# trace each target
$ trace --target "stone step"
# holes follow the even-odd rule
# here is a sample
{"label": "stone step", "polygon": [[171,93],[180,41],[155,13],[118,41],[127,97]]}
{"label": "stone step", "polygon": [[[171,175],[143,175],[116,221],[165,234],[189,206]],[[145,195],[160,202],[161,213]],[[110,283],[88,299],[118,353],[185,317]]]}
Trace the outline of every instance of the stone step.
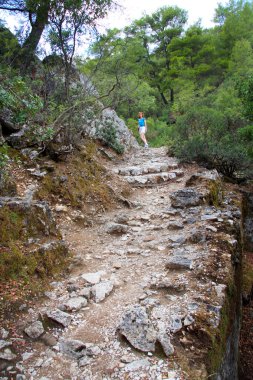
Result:
{"label": "stone step", "polygon": [[176,169],[176,170],[168,172],[154,173],[152,173],[145,175],[127,176],[126,178],[129,184],[136,186],[144,186],[160,184],[168,182],[184,175],[184,172],[180,169]]}
{"label": "stone step", "polygon": [[117,169],[117,174],[119,174],[123,176],[139,176],[144,174],[155,173],[163,173],[171,170],[179,168],[177,163],[153,163],[151,164],[147,164],[140,167],[141,166],[134,166]]}

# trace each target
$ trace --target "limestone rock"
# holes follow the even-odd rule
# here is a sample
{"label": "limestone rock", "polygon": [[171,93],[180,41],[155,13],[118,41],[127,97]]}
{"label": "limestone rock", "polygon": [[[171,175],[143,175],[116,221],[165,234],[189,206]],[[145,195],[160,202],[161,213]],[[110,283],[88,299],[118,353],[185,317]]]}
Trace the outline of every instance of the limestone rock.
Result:
{"label": "limestone rock", "polygon": [[106,232],[110,234],[123,234],[127,233],[129,229],[127,225],[116,223],[110,223],[107,227]]}
{"label": "limestone rock", "polygon": [[87,305],[87,301],[86,298],[79,296],[81,297],[75,297],[71,298],[67,301],[63,303],[63,310],[66,311],[77,311],[81,309],[83,307]]}
{"label": "limestone rock", "polygon": [[90,287],[86,287],[82,289],[77,293],[81,296],[84,297],[88,300],[90,299],[91,295],[91,289]]}
{"label": "limestone rock", "polygon": [[0,339],[6,339],[8,337],[9,333],[6,329],[2,328],[0,330]]}
{"label": "limestone rock", "polygon": [[41,341],[43,341],[43,343],[47,346],[52,347],[56,345],[57,343],[57,339],[51,334],[47,333],[45,334],[41,337]]}
{"label": "limestone rock", "polygon": [[111,292],[113,289],[113,283],[110,281],[102,281],[104,282],[100,282],[100,283],[93,286],[91,291],[93,296],[96,303],[103,301]]}
{"label": "limestone rock", "polygon": [[91,358],[87,356],[82,356],[84,357],[81,357],[78,363],[79,367],[81,368],[86,366],[90,364],[92,360]]}
{"label": "limestone rock", "polygon": [[168,222],[167,228],[170,230],[176,230],[183,229],[184,227],[183,223],[181,222],[174,221],[169,223]]}
{"label": "limestone rock", "polygon": [[185,257],[179,256],[174,256],[170,258],[169,259],[165,265],[167,269],[177,270],[184,269],[192,269],[193,265],[193,261]]}
{"label": "limestone rock", "polygon": [[145,352],[155,352],[155,344],[157,339],[156,332],[148,316],[144,307],[138,305],[134,305],[131,309],[127,310],[127,311],[123,316],[122,320],[118,329],[119,331],[131,344],[135,348]]}
{"label": "limestone rock", "polygon": [[36,321],[29,326],[24,329],[24,331],[30,338],[35,339],[39,338],[45,331],[43,325],[41,321]]}
{"label": "limestone rock", "polygon": [[55,310],[46,312],[46,316],[50,319],[59,324],[63,326],[63,327],[67,327],[71,322],[72,318],[71,315],[65,312],[58,309]]}
{"label": "limestone rock", "polygon": [[115,220],[115,223],[120,224],[127,224],[129,219],[129,218],[130,217],[125,214],[121,214],[117,216]]}
{"label": "limestone rock", "polygon": [[86,343],[82,341],[78,340],[64,340],[60,342],[60,351],[67,355],[77,359],[84,359],[82,363],[79,362],[79,366],[84,366],[87,364],[85,360],[88,357],[93,357],[99,355],[101,351],[100,348],[92,343]]}
{"label": "limestone rock", "polygon": [[92,285],[98,284],[101,280],[101,276],[103,272],[99,271],[98,272],[90,273],[86,273],[81,275],[82,278],[88,283]]}
{"label": "limestone rock", "polygon": [[158,334],[158,340],[162,346],[163,349],[166,356],[169,356],[173,354],[174,352],[174,348],[172,344],[171,343],[170,338],[168,334],[164,332],[165,333],[162,333]]}
{"label": "limestone rock", "polygon": [[190,315],[188,315],[184,318],[183,323],[184,326],[189,326],[194,323],[195,319]]}
{"label": "limestone rock", "polygon": [[181,208],[192,207],[197,206],[203,203],[203,195],[199,192],[194,189],[190,188],[184,188],[186,189],[179,190],[175,192],[170,195],[172,208],[173,207],[177,208]]}
{"label": "limestone rock", "polygon": [[169,324],[169,326],[168,326],[171,332],[173,333],[177,332],[181,330],[183,326],[182,327],[182,322],[180,317],[178,316],[174,316],[176,317],[171,317]]}
{"label": "limestone rock", "polygon": [[86,344],[83,342],[79,340],[64,340],[60,343],[59,347],[61,352],[62,352],[65,354],[75,358],[78,359],[86,355]]}
{"label": "limestone rock", "polygon": [[6,347],[8,347],[12,345],[12,343],[4,340],[0,340],[0,350]]}
{"label": "limestone rock", "polygon": [[201,184],[207,185],[208,184],[211,182],[214,182],[220,179],[220,176],[216,169],[211,171],[209,171],[199,172],[194,174],[187,180],[186,184],[187,188],[189,186],[197,186]]}
{"label": "limestone rock", "polygon": [[46,202],[33,201],[32,199],[27,196],[26,198],[16,197],[0,197],[0,206],[4,206],[9,209],[13,212],[17,213],[22,219],[22,223],[24,227],[24,233],[29,235],[31,237],[41,238],[47,236],[53,235],[54,236],[60,236],[60,234],[57,227],[50,208]]}
{"label": "limestone rock", "polygon": [[58,212],[68,212],[68,207],[64,205],[58,204],[56,204],[55,207],[55,211]]}
{"label": "limestone rock", "polygon": [[136,371],[142,369],[148,369],[150,367],[150,363],[148,359],[144,358],[146,359],[143,359],[135,360],[125,366],[124,369],[127,372],[131,372]]}
{"label": "limestone rock", "polygon": [[16,355],[8,348],[7,348],[2,351],[0,351],[0,359],[7,361],[11,361],[13,360],[18,356]]}

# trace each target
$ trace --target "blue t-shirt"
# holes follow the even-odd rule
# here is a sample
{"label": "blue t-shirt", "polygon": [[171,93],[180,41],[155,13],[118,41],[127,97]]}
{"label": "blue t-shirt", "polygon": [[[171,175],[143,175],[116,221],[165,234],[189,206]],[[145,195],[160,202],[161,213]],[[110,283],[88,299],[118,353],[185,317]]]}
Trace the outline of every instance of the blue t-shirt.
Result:
{"label": "blue t-shirt", "polygon": [[139,118],[138,121],[138,126],[140,127],[144,127],[145,125],[145,118]]}

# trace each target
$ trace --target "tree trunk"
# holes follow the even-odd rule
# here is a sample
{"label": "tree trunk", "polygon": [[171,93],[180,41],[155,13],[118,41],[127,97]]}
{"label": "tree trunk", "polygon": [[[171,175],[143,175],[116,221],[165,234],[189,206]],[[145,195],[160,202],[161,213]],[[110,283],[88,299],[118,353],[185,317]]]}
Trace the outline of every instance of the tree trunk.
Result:
{"label": "tree trunk", "polygon": [[172,104],[174,101],[174,90],[172,87],[170,90],[170,100]]}
{"label": "tree trunk", "polygon": [[19,58],[21,61],[23,71],[26,72],[34,58],[36,51],[38,45],[42,34],[46,25],[47,26],[50,7],[50,0],[44,0],[38,8],[35,21],[31,23],[32,27],[31,31],[29,35],[23,44]]}
{"label": "tree trunk", "polygon": [[161,91],[160,93],[161,97],[163,101],[164,105],[168,105],[168,102],[165,96]]}

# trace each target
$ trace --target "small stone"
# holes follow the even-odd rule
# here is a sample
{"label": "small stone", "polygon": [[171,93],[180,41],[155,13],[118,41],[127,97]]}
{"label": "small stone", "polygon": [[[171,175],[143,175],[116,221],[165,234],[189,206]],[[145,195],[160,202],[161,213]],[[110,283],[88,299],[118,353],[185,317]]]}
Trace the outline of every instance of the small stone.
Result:
{"label": "small stone", "polygon": [[84,367],[90,364],[91,360],[91,358],[89,357],[85,356],[83,357],[79,360],[78,364],[80,368]]}
{"label": "small stone", "polygon": [[3,328],[1,328],[0,331],[0,339],[6,339],[8,337],[9,333],[8,331]]}
{"label": "small stone", "polygon": [[66,311],[77,311],[81,309],[81,308],[86,306],[87,304],[87,299],[83,297],[79,296],[81,297],[75,297],[71,298],[63,304],[63,310]]}
{"label": "small stone", "polygon": [[129,356],[124,355],[124,356],[121,357],[121,362],[124,363],[129,363],[133,361],[133,359]]}
{"label": "small stone", "polygon": [[105,281],[103,282],[102,282],[93,286],[91,291],[95,301],[97,303],[102,301],[110,294],[113,289],[113,285],[112,281]]}
{"label": "small stone", "polygon": [[41,339],[45,345],[51,347],[56,346],[57,342],[57,339],[52,335],[48,333],[47,333],[43,335]]}
{"label": "small stone", "polygon": [[183,322],[184,326],[189,326],[194,323],[195,320],[194,319],[191,315],[187,315],[184,320]]}
{"label": "small stone", "polygon": [[64,205],[56,204],[55,207],[55,211],[58,212],[68,212],[68,207]]}
{"label": "small stone", "polygon": [[128,372],[136,371],[142,369],[148,369],[150,367],[150,363],[148,359],[139,359],[141,360],[137,360],[133,361],[125,366],[125,371]]}
{"label": "small stone", "polygon": [[68,288],[66,288],[69,293],[75,292],[79,290],[80,289],[79,286],[78,286],[74,284],[71,284],[66,287]]}
{"label": "small stone", "polygon": [[156,332],[147,315],[145,308],[139,305],[135,305],[128,310],[123,316],[122,320],[118,329],[121,334],[131,343],[131,345],[140,350],[146,352],[155,352]]}
{"label": "small stone", "polygon": [[109,234],[126,234],[129,230],[128,226],[124,225],[125,224],[110,223],[107,227],[106,232]]}
{"label": "small stone", "polygon": [[34,355],[33,354],[32,352],[26,352],[22,354],[22,361],[26,361],[27,360]]}
{"label": "small stone", "polygon": [[66,327],[71,323],[72,319],[71,315],[65,312],[58,309],[55,310],[46,312],[46,315],[47,317],[55,322],[56,322],[64,327]]}
{"label": "small stone", "polygon": [[88,283],[92,285],[98,284],[101,280],[101,276],[103,272],[99,271],[100,272],[90,273],[82,274],[82,276],[81,277]]}
{"label": "small stone", "polygon": [[0,340],[0,350],[6,347],[8,347],[12,345],[12,343],[4,340]]}
{"label": "small stone", "polygon": [[216,227],[209,225],[208,224],[205,228],[207,229],[205,230],[209,230],[213,232],[217,232],[218,231]]}
{"label": "small stone", "polygon": [[183,223],[179,222],[175,222],[177,221],[168,223],[167,228],[171,230],[176,230],[183,229],[184,227]]}
{"label": "small stone", "polygon": [[17,356],[8,348],[7,348],[5,349],[3,350],[5,351],[1,351],[0,354],[0,359],[8,361],[10,361],[14,360]]}
{"label": "small stone", "polygon": [[16,380],[25,380],[26,379],[25,376],[26,375],[18,374],[16,376]]}
{"label": "small stone", "polygon": [[182,323],[180,318],[178,317],[174,317],[170,319],[169,327],[170,331],[174,333],[180,331],[182,328]]}
{"label": "small stone", "polygon": [[59,347],[61,352],[74,358],[79,359],[86,355],[86,344],[83,342],[79,340],[63,340],[62,342],[61,340]]}
{"label": "small stone", "polygon": [[119,262],[115,262],[112,264],[113,268],[118,269],[120,269],[122,266],[123,265]]}
{"label": "small stone", "polygon": [[24,329],[24,331],[30,338],[35,339],[39,338],[45,331],[43,325],[41,321],[35,321],[35,322],[31,324],[31,325]]}
{"label": "small stone", "polygon": [[86,299],[90,299],[91,293],[91,289],[90,287],[86,287],[82,289],[78,292],[79,295],[86,298]]}
{"label": "small stone", "polygon": [[193,261],[185,257],[177,256],[173,256],[167,261],[166,265],[165,265],[167,269],[175,270],[186,269],[192,269],[193,267]]}
{"label": "small stone", "polygon": [[158,341],[160,342],[166,356],[169,356],[173,354],[174,352],[174,348],[170,341],[169,335],[164,332],[165,333],[160,333],[158,336]]}

